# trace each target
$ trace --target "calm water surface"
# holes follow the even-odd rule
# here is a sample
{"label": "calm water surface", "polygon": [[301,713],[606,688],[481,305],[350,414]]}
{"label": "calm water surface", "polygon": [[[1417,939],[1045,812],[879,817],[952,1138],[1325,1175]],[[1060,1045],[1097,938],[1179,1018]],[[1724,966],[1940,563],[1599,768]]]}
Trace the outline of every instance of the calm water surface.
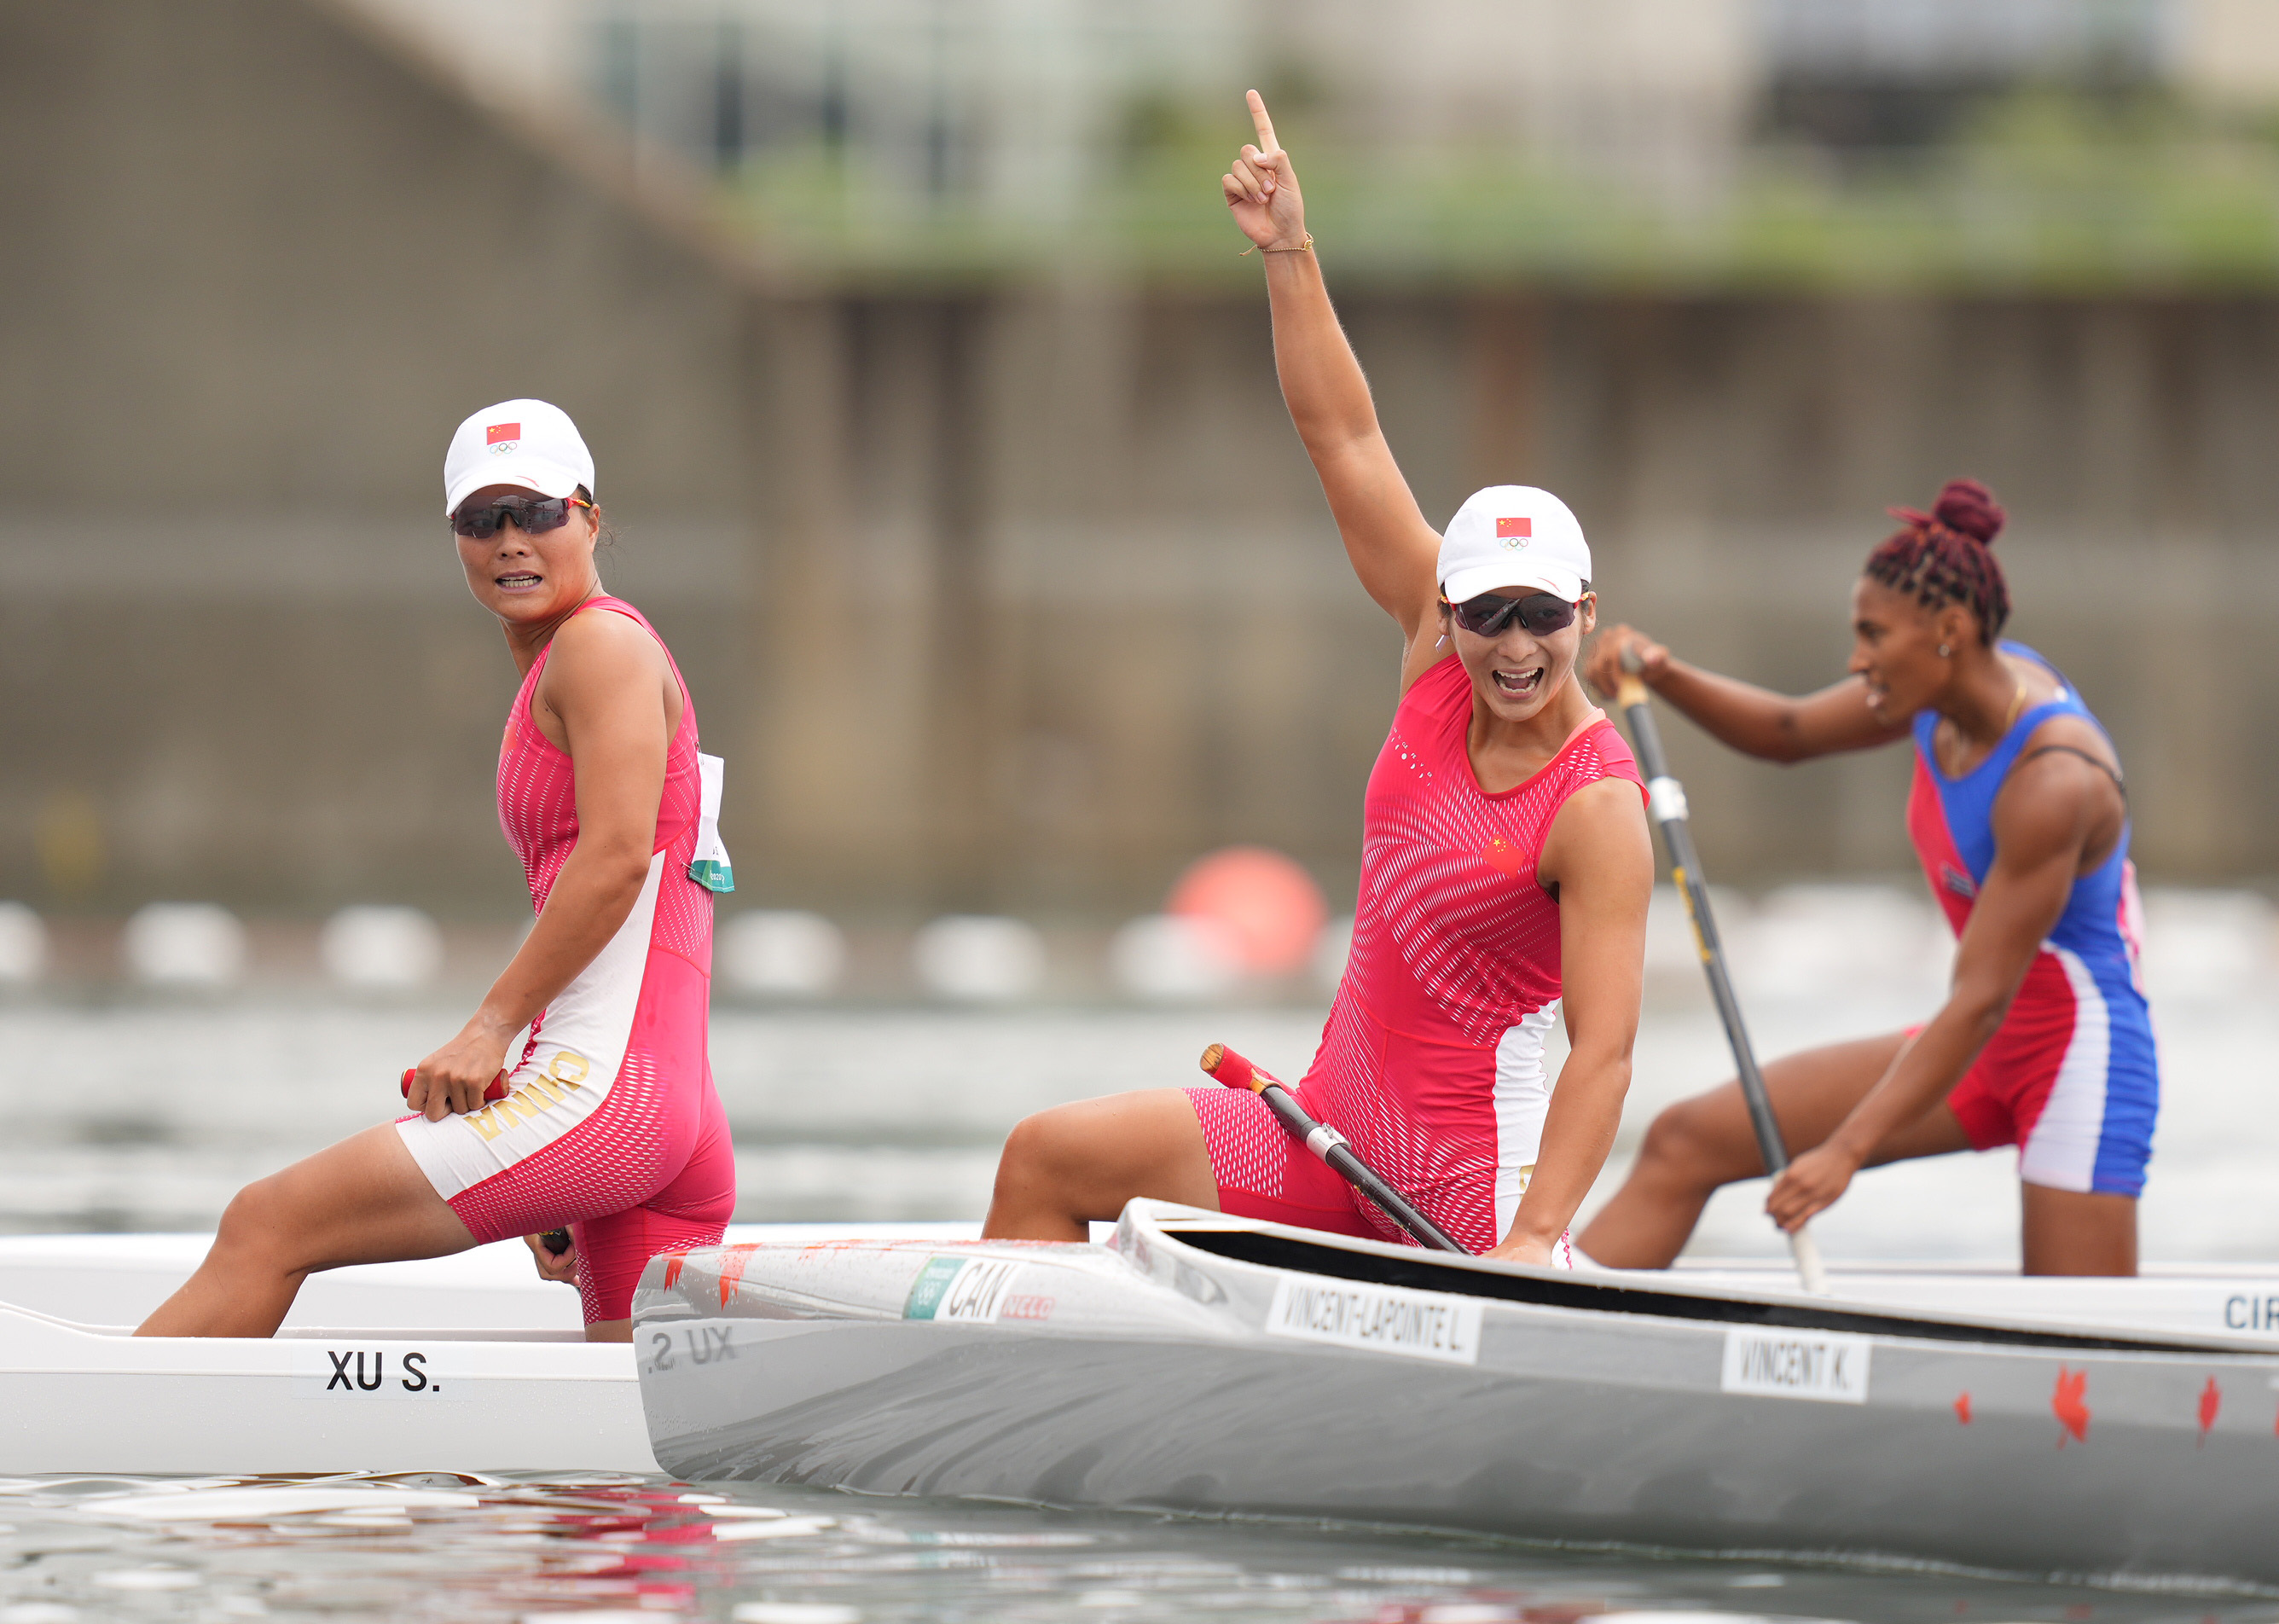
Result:
{"label": "calm water surface", "polygon": [[[0,1002],[0,1232],[209,1229],[242,1184],[389,1115],[399,1071],[457,1032],[466,1008],[441,1000],[403,1007],[267,994],[226,1001]],[[1003,1135],[1022,1115],[1054,1104],[1119,1090],[1190,1084],[1203,1046],[1223,1040],[1286,1076],[1301,1073],[1319,1035],[1324,1012],[1308,1008],[950,1010],[917,1008],[776,1010],[716,1008],[712,1061],[739,1151],[739,1222],[979,1220]],[[2141,1221],[2144,1256],[2167,1261],[2279,1259],[2279,999],[2258,986],[2249,995],[2159,1005],[2167,1088]],[[1815,1228],[1830,1257],[1946,1259],[2017,1265],[2015,1153],[2007,1150],[1921,1161],[1867,1173]],[[1613,1193],[1656,1108],[1730,1075],[1721,1029],[1689,982],[1648,1006],[1621,1137],[1582,1216]],[[1931,987],[1756,1001],[1752,1021],[1765,1056],[1921,1022],[1938,1003]],[[1785,1249],[1761,1215],[1762,1183],[1732,1185],[1712,1201],[1692,1249],[1696,1255],[1775,1257]]]}
{"label": "calm water surface", "polygon": [[1859,1571],[1535,1548],[1512,1542],[1345,1528],[1095,1514],[771,1490],[729,1495],[625,1478],[478,1478],[442,1473],[379,1479],[172,1481],[94,1478],[0,1481],[0,1624],[76,1624],[81,1620],[563,1620],[564,1624],[657,1624],[698,1619],[771,1624],[1057,1620],[1197,1624],[1217,1620],[1355,1620],[1385,1624],[1561,1624],[1586,1616],[1661,1624],[1707,1620],[1838,1619],[1929,1624],[2048,1620],[2053,1624],[2261,1624],[2279,1618],[2279,1602],[2239,1596],[2115,1592],[1920,1571]]}
{"label": "calm water surface", "polygon": [[[313,1506],[301,1486],[81,1479],[0,1482],[0,1624],[165,1619],[738,1619],[755,1624],[904,1620],[1352,1620],[1422,1624],[1607,1616],[1985,1620],[2279,1620],[2269,1599],[2060,1587],[1933,1573],[1566,1552],[1469,1536],[1092,1514],[742,1488],[719,1500],[663,1482],[437,1477],[325,1481]],[[397,1071],[457,1030],[469,998],[388,1005],[272,991],[220,1000],[20,998],[0,1006],[0,1231],[207,1229],[238,1185],[389,1114]],[[1223,1039],[1289,1076],[1301,1070],[1320,1029],[1320,1009],[766,1009],[717,1010],[713,1063],[738,1140],[741,1220],[978,1219],[1003,1133],[1026,1111],[1109,1091],[1189,1083],[1202,1045]],[[2168,1089],[2142,1225],[2148,1258],[2279,1259],[2279,1009],[2267,958],[2172,952],[2157,993]],[[1846,959],[1891,934],[1847,901],[1828,917],[1758,934],[1745,986],[1763,1053],[1907,1025],[1937,1006],[1939,967]],[[2004,1152],[1868,1173],[1816,1228],[1830,1256],[2016,1261],[2015,1161]],[[1681,933],[1650,1000],[1623,1135],[1592,1203],[1612,1191],[1656,1107],[1729,1075],[1721,1036],[1693,982]],[[1741,1185],[1716,1199],[1697,1238],[1696,1252],[1769,1256],[1782,1248],[1759,1214],[1761,1186]]]}

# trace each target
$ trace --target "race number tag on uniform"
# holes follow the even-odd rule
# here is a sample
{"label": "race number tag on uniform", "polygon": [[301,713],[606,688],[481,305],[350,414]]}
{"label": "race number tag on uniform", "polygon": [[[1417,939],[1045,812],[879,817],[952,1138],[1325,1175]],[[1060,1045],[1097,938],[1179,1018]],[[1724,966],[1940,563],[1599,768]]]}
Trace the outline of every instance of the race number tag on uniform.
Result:
{"label": "race number tag on uniform", "polygon": [[725,770],[724,758],[700,753],[698,756],[701,792],[700,816],[694,857],[687,872],[692,881],[715,892],[726,893],[734,891],[732,862],[718,833],[717,824],[721,804]]}
{"label": "race number tag on uniform", "polygon": [[1733,1329],[1726,1334],[1721,1379],[1722,1391],[1802,1399],[1860,1404],[1867,1401],[1872,1343],[1867,1337],[1834,1333]]}

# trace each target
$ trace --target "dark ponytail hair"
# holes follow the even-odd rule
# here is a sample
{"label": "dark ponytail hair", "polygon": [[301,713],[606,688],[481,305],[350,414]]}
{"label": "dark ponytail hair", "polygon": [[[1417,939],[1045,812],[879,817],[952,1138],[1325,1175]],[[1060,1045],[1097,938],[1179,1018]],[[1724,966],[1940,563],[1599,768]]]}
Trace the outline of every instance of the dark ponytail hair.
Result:
{"label": "dark ponytail hair", "polygon": [[1869,554],[1864,574],[1933,610],[1949,604],[1963,604],[1977,616],[1982,642],[1991,645],[2009,617],[2010,601],[2004,575],[1990,548],[2006,522],[2007,513],[1983,483],[1968,479],[1951,480],[1944,486],[1930,513],[1895,507],[1887,510],[1904,525]]}
{"label": "dark ponytail hair", "polygon": [[594,498],[588,487],[580,483],[574,494],[576,498],[589,503],[596,526],[596,555],[606,550],[614,559],[617,533],[606,513]]}

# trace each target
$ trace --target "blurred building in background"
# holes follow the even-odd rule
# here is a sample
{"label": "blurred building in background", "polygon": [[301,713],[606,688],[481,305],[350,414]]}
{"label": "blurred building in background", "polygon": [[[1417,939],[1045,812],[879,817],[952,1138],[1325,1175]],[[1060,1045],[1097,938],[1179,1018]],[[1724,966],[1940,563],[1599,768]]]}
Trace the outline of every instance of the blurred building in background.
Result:
{"label": "blurred building in background", "polygon": [[758,204],[852,236],[906,227],[913,210],[981,234],[1050,233],[1095,217],[1103,200],[1128,188],[1134,160],[1194,137],[1213,154],[1225,145],[1226,109],[1256,84],[1294,115],[1318,114],[1389,172],[1431,172],[1468,145],[1656,183],[1680,203],[1714,183],[1749,118],[1755,69],[1749,0],[1434,0],[1393,20],[1363,0],[365,0],[491,96],[528,95],[500,79],[510,63],[576,84],[640,142],[751,190]]}
{"label": "blurred building in background", "polygon": [[[1431,0],[1393,16],[1365,0],[1170,0],[1144,7],[1096,0],[358,0],[429,48],[479,96],[554,104],[566,90],[587,99],[646,151],[717,179],[778,255],[932,268],[1004,256],[1077,226],[1154,262],[1196,242],[1185,164],[1174,195],[1157,187],[1165,155],[1224,157],[1228,105],[1259,85],[1320,172],[1423,230],[1370,244],[1370,262],[1416,266],[1493,251],[1500,267],[1637,269],[1637,258],[1682,245],[1697,271],[1743,266],[1769,251],[1762,217],[1799,188],[1853,189],[1902,169],[1985,170],[1989,148],[2078,145],[2119,118],[2126,147],[2173,146],[2203,114],[2267,110],[2279,90],[2279,16],[2254,0]],[[1530,241],[1499,241],[1492,223],[1516,212]],[[1821,234],[1856,223],[1824,207]],[[1432,204],[1466,203],[1469,225]],[[1559,219],[1558,200],[1587,218]]]}
{"label": "blurred building in background", "polygon": [[[1347,0],[19,0],[0,28],[0,892],[67,913],[195,898],[288,912],[402,900],[464,916],[510,914],[520,888],[494,831],[488,771],[514,671],[461,584],[437,507],[441,447],[467,410],[521,393],[558,400],[586,428],[619,540],[606,571],[671,638],[731,777],[724,825],[749,901],[861,915],[1002,910],[1112,918],[1152,906],[1195,854],[1235,840],[1283,849],[1349,897],[1363,782],[1393,704],[1393,633],[1354,586],[1278,400],[1259,282],[1216,199],[1256,83],[1301,167],[1326,268],[1428,517],[1493,479],[1545,483],[1572,501],[1597,546],[1606,607],[1721,669],[1799,689],[1841,670],[1845,590],[1891,502],[1922,503],[1951,473],[1986,478],[2011,506],[2015,632],[2065,664],[2120,735],[2145,869],[2169,879],[2279,873],[2279,835],[2260,812],[2279,789],[2279,655],[2264,627],[2279,599],[2279,16],[2253,0],[1427,0],[1396,10]],[[1677,739],[1706,856],[1734,882],[1904,867],[1899,755],[1777,770]]]}

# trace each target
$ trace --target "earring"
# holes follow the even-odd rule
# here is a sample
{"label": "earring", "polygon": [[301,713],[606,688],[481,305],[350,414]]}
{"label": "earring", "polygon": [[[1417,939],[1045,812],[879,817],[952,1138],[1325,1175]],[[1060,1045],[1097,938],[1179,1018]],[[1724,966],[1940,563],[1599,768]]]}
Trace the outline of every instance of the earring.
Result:
{"label": "earring", "polygon": [[1435,649],[1443,646],[1447,642],[1447,634],[1445,631],[1435,643]]}
{"label": "earring", "polygon": [[1938,647],[1938,652],[1940,657],[1945,658],[1951,657],[1951,649],[1947,644],[1942,643]]}

